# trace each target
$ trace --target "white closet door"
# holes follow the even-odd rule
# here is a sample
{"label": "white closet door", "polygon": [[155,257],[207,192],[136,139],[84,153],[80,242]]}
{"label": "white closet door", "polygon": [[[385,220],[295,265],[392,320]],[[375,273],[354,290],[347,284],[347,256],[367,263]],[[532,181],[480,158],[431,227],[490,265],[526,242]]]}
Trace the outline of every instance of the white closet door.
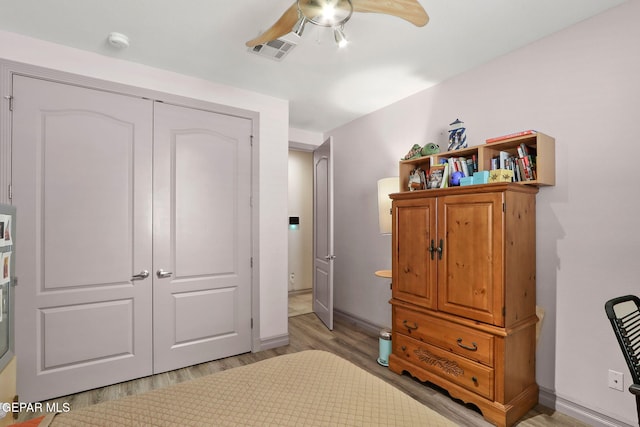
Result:
{"label": "white closet door", "polygon": [[154,372],[160,372],[241,353],[251,351],[251,120],[160,103],[156,103],[154,135]]}
{"label": "white closet door", "polygon": [[15,75],[13,82],[13,203],[17,209],[16,271],[19,283],[16,289],[16,352],[18,360],[18,392],[22,401],[36,401],[152,374],[152,277],[134,281],[133,276],[152,267],[152,102],[140,99]]}

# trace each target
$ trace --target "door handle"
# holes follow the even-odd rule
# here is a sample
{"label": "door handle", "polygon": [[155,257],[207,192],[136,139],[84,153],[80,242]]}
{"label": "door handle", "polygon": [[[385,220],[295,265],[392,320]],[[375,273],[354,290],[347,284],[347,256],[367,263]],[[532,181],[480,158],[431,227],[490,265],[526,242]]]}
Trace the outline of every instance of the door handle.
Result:
{"label": "door handle", "polygon": [[444,248],[444,244],[443,239],[440,239],[440,244],[438,248],[436,248],[437,253],[438,251],[438,257],[440,261],[442,258]]}
{"label": "door handle", "polygon": [[336,256],[334,255],[328,255],[323,258],[326,260],[332,260],[336,258]]}
{"label": "door handle", "polygon": [[165,271],[163,269],[159,269],[156,273],[157,277],[160,278],[165,278],[169,277],[174,273]]}
{"label": "door handle", "polygon": [[131,279],[133,281],[138,280],[142,280],[148,277],[149,276],[149,272],[148,270],[144,270],[139,273],[132,276]]}

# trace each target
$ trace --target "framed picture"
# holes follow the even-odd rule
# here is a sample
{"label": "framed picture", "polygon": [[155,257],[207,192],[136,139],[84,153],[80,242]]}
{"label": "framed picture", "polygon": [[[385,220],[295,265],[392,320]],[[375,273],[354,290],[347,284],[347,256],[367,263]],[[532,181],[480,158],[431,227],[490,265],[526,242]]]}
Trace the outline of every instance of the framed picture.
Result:
{"label": "framed picture", "polygon": [[429,170],[428,185],[427,189],[441,188],[445,172],[445,165],[432,165]]}

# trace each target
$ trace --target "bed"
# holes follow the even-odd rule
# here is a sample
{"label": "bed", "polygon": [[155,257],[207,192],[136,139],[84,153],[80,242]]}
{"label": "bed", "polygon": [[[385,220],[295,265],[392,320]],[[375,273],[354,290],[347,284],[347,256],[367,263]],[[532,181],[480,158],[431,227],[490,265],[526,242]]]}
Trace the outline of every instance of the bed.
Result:
{"label": "bed", "polygon": [[39,426],[204,426],[208,425],[223,426],[247,425],[252,426],[415,426],[428,427],[451,426],[455,424],[382,380],[334,354],[316,349],[279,356],[248,365],[227,370],[164,388],[59,414],[50,414],[37,421]]}

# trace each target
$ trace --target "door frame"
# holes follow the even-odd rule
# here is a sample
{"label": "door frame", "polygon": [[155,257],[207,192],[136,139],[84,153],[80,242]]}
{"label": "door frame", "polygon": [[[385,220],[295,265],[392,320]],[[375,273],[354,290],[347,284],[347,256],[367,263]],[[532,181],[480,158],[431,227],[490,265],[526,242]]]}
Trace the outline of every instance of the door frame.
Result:
{"label": "door frame", "polygon": [[11,146],[12,138],[10,101],[7,97],[13,92],[12,81],[14,75],[18,75],[115,93],[127,96],[143,98],[185,107],[245,118],[252,121],[251,166],[251,254],[253,265],[251,281],[251,314],[253,326],[251,332],[252,352],[260,351],[263,344],[260,338],[260,294],[259,223],[260,218],[259,187],[259,176],[258,172],[260,135],[259,126],[260,116],[258,112],[162,92],[85,76],[38,66],[0,59],[0,203],[11,204],[9,189],[12,174],[11,165]]}
{"label": "door frame", "polygon": [[[288,147],[289,150],[294,150],[306,152],[313,154],[320,146],[329,141],[333,137],[324,137],[323,135],[321,143],[315,144],[302,142],[298,142],[290,140]],[[314,255],[315,251],[315,241],[311,243],[314,247],[312,253],[312,264],[315,264],[315,259]],[[316,218],[314,214],[312,224],[309,225],[315,230],[316,220]],[[312,209],[315,213],[315,195],[312,199]],[[313,279],[312,289],[315,294],[315,279]],[[329,173],[331,174],[331,180],[333,180],[333,168]],[[312,278],[315,277],[315,273],[312,271]],[[314,175],[314,171],[312,169],[311,174]],[[335,313],[335,307],[333,307],[334,315]],[[329,328],[329,329],[333,329],[333,325]],[[315,188],[315,181],[314,183],[314,190]],[[315,237],[315,231],[314,232],[314,239]]]}

